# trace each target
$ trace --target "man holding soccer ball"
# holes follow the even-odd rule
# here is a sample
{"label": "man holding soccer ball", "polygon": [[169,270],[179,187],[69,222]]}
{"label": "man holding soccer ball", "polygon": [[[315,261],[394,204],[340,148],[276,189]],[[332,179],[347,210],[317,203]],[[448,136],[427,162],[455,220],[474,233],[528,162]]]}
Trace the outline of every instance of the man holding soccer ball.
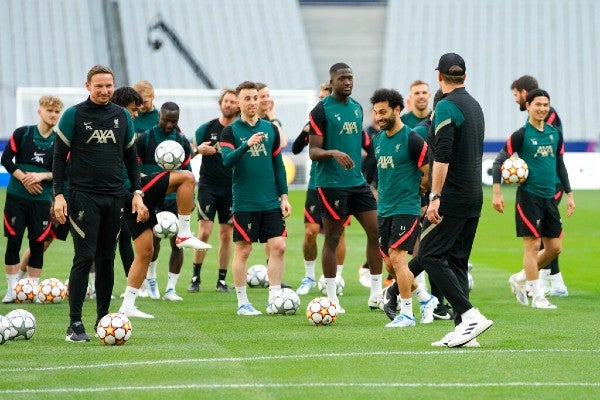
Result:
{"label": "man holding soccer ball", "polygon": [[[545,267],[558,256],[561,250],[563,230],[557,203],[554,200],[557,177],[565,189],[567,200],[567,217],[571,216],[575,209],[575,203],[563,157],[564,147],[562,132],[545,122],[550,106],[550,96],[544,89],[534,89],[527,94],[526,102],[529,118],[525,125],[511,135],[495,160],[493,166],[493,207],[500,213],[504,213],[504,201],[500,187],[501,178],[500,167],[509,156],[516,152],[529,166],[529,174],[526,181],[519,185],[516,196],[516,214],[517,236],[523,238],[524,246],[524,269],[510,277],[509,282],[518,302],[524,305],[529,305],[526,290],[526,283],[532,290],[532,308],[553,309],[557,308],[547,300],[539,278],[539,270]],[[544,246],[540,251],[541,242]]]}

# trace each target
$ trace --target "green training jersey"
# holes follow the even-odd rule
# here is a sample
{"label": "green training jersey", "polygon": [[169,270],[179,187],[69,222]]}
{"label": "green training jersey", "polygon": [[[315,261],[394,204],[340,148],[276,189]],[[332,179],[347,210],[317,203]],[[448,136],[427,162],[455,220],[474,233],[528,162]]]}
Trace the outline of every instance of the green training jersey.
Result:
{"label": "green training jersey", "polygon": [[[272,210],[280,207],[280,196],[288,192],[285,169],[281,153],[279,130],[272,123],[259,118],[254,127],[239,117],[235,122],[223,129],[221,139],[221,148],[224,166],[232,169],[233,212],[251,212]],[[261,133],[265,135],[262,142],[251,147],[247,146],[247,141],[254,133]]]}
{"label": "green training jersey", "polygon": [[402,129],[390,136],[384,131],[379,132],[373,139],[373,145],[377,162],[378,178],[378,216],[385,217],[402,214],[419,216],[421,207],[420,190],[421,173],[420,168],[428,162],[427,158],[428,145],[421,137],[405,125]]}
{"label": "green training jersey", "polygon": [[137,118],[134,121],[134,127],[135,133],[140,133],[145,131],[153,127],[159,123],[159,112],[156,108],[150,112],[144,113],[139,113]]}
{"label": "green training jersey", "polygon": [[406,125],[411,129],[415,127],[423,121],[429,118],[430,114],[429,114],[424,117],[417,117],[412,111],[402,115],[401,118],[402,122]]}
{"label": "green training jersey", "polygon": [[341,103],[331,96],[327,96],[313,108],[310,114],[310,135],[323,136],[323,150],[329,150],[336,149],[349,155],[355,164],[353,168],[346,170],[333,158],[320,161],[312,161],[316,163],[315,172],[315,182],[317,187],[336,188],[353,187],[363,185],[366,181],[361,171],[361,151],[363,144],[367,146],[370,141],[367,134],[362,130],[363,112],[361,105],[349,97],[346,103]]}

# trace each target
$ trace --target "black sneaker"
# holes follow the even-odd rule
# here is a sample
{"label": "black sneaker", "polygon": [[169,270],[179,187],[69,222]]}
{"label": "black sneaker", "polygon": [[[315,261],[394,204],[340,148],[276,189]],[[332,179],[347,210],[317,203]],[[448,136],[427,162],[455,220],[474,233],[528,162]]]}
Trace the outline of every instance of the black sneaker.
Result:
{"label": "black sneaker", "polygon": [[230,292],[230,290],[225,280],[218,280],[216,286],[216,291],[221,292]]}
{"label": "black sneaker", "polygon": [[73,323],[68,327],[66,336],[65,340],[71,342],[89,342],[90,340],[89,336],[86,334],[84,326],[81,320]]}
{"label": "black sneaker", "polygon": [[190,285],[188,288],[188,292],[191,293],[195,293],[199,292],[200,288],[200,280],[198,277],[194,276],[191,281]]}
{"label": "black sneaker", "polygon": [[383,310],[390,320],[394,320],[396,316],[397,308],[398,304],[397,300],[397,296],[391,293],[391,286],[388,286],[382,293]]}
{"label": "black sneaker", "polygon": [[450,320],[454,318],[453,312],[446,306],[442,304],[439,304],[436,308],[433,313],[434,320]]}

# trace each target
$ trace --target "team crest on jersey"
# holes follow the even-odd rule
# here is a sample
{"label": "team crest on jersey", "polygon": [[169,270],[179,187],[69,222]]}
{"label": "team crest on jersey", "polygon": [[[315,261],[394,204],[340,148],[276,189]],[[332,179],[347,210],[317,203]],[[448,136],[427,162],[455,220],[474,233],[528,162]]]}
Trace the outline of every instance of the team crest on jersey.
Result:
{"label": "team crest on jersey", "polygon": [[252,231],[252,223],[249,223],[247,226],[247,231],[250,232]]}
{"label": "team crest on jersey", "polygon": [[97,129],[92,133],[86,142],[87,143],[89,143],[95,140],[95,143],[100,144],[104,144],[108,143],[109,140],[113,142],[113,143],[117,143],[114,133],[112,130],[105,130]]}
{"label": "team crest on jersey", "polygon": [[10,225],[13,226],[14,226],[16,221],[16,217],[11,217],[10,221]]}
{"label": "team crest on jersey", "polygon": [[395,150],[397,153],[402,146],[401,142],[400,144],[399,142],[397,145],[396,143]]}
{"label": "team crest on jersey", "polygon": [[315,207],[315,205],[312,205],[309,207],[310,213],[314,213]]}
{"label": "team crest on jersey", "polygon": [[213,143],[217,143],[218,141],[218,133],[216,132],[212,132],[210,135],[210,141]]}
{"label": "team crest on jersey", "polygon": [[84,210],[80,210],[78,213],[76,220],[78,221],[82,221],[84,217]]}
{"label": "team crest on jersey", "polygon": [[354,113],[355,111],[355,115],[358,119],[359,115],[359,111],[360,110],[356,109],[355,109]]}
{"label": "team crest on jersey", "polygon": [[340,201],[341,200],[335,200],[334,203],[334,207],[335,209],[339,209]]}
{"label": "team crest on jersey", "polygon": [[119,128],[119,119],[115,119],[113,120],[114,124],[114,128],[117,129]]}

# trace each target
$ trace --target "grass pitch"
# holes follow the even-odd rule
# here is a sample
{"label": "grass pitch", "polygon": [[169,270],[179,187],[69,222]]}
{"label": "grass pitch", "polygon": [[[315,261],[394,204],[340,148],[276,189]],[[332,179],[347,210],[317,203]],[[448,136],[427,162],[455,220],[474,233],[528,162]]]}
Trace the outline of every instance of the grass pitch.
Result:
{"label": "grass pitch", "polygon": [[[237,317],[235,293],[216,293],[216,250],[211,250],[203,266],[201,293],[190,294],[186,291],[191,275],[191,254],[187,254],[177,289],[185,301],[176,303],[138,298],[139,309],[156,315],[154,320],[133,319],[133,334],[129,342],[119,347],[106,347],[93,337],[91,343],[70,343],[63,341],[68,323],[68,305],[0,304],[0,314],[4,315],[14,308],[24,308],[35,314],[38,329],[30,341],[12,341],[0,346],[0,399],[27,399],[44,395],[53,398],[174,399],[302,399],[306,398],[447,399],[558,399],[600,398],[600,348],[598,344],[600,280],[597,222],[600,218],[600,191],[575,191],[577,208],[573,217],[564,220],[565,235],[560,263],[570,295],[566,298],[552,298],[558,310],[538,310],[519,305],[508,288],[508,276],[521,268],[522,242],[514,236],[514,188],[503,189],[508,213],[500,215],[491,208],[491,190],[486,187],[483,213],[471,259],[475,284],[471,297],[474,305],[496,324],[479,338],[482,348],[468,349],[433,348],[430,344],[452,329],[451,321],[439,321],[406,329],[385,329],[388,320],[382,312],[367,310],[368,290],[358,284],[357,269],[364,259],[364,234],[355,220],[347,231],[348,249],[344,272],[346,287],[341,301],[347,311],[332,327],[313,327],[305,318],[303,308],[318,292],[301,297],[302,305],[297,316]],[[284,281],[296,288],[304,274],[302,255],[304,191],[290,193],[294,214],[288,221],[289,236]],[[43,277],[67,278],[72,260],[71,240],[54,243],[46,254]],[[119,308],[125,281],[118,255],[112,312]],[[168,248],[165,242],[159,260],[159,281],[162,294],[166,283]],[[250,300],[263,312],[267,301],[267,289],[248,289]],[[84,304],[84,322],[91,333],[95,315],[95,303],[89,300]],[[249,263],[264,263],[264,251],[256,244]],[[216,247],[219,240],[215,230],[210,242]],[[0,238],[0,249],[5,252],[6,238]],[[0,201],[4,203],[4,189]]]}

